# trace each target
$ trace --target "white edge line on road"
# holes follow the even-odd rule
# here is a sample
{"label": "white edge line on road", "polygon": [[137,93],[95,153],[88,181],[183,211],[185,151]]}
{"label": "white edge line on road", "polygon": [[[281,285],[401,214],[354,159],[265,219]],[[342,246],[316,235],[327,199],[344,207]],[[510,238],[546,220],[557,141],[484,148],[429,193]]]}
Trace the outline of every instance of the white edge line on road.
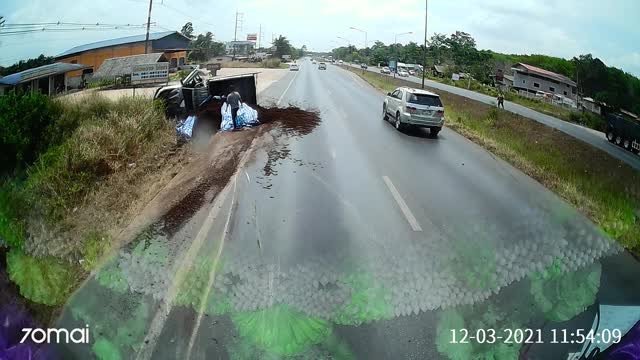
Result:
{"label": "white edge line on road", "polygon": [[245,173],[248,183],[252,182],[251,181],[249,175],[247,171],[245,171]]}
{"label": "white edge line on road", "polygon": [[423,231],[418,222],[396,188],[391,181],[387,176],[382,176],[383,180],[392,194],[397,203],[411,227],[414,232]]}
{"label": "white edge line on road", "polygon": [[282,100],[291,86],[294,81],[299,73],[299,70],[294,76],[285,90],[278,100],[276,105],[279,106]]}

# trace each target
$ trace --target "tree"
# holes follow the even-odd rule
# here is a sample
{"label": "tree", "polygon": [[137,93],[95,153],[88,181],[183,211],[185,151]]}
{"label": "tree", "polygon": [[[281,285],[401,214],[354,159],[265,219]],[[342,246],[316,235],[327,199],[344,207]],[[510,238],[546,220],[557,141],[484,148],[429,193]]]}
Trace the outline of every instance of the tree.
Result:
{"label": "tree", "polygon": [[275,58],[280,58],[284,55],[292,55],[292,47],[289,41],[286,37],[282,36],[280,36],[274,40],[273,45],[275,48],[274,54],[273,54]]}
{"label": "tree", "polygon": [[307,48],[306,45],[303,45],[300,50],[300,57],[304,57],[307,52]]}
{"label": "tree", "polygon": [[10,66],[0,69],[0,75],[4,76],[18,72],[37,67],[50,64],[54,62],[54,58],[46,56],[42,54],[36,58],[26,60],[22,60]]}
{"label": "tree", "polygon": [[192,40],[196,37],[193,34],[193,26],[191,22],[187,22],[182,28],[180,32],[181,34],[190,39]]}
{"label": "tree", "polygon": [[460,65],[469,65],[476,60],[477,50],[475,41],[471,35],[465,32],[457,31],[455,33],[450,35],[446,42],[446,43],[452,54],[455,64]]}
{"label": "tree", "polygon": [[414,64],[417,63],[421,63],[422,52],[419,46],[415,42],[411,42],[402,48],[402,53],[401,58],[402,62]]}
{"label": "tree", "polygon": [[210,31],[205,34],[199,34],[196,39],[192,41],[192,50],[189,55],[189,59],[195,61],[207,61],[212,57],[217,56],[223,54],[225,49],[224,44],[217,42],[213,41],[213,35]]}

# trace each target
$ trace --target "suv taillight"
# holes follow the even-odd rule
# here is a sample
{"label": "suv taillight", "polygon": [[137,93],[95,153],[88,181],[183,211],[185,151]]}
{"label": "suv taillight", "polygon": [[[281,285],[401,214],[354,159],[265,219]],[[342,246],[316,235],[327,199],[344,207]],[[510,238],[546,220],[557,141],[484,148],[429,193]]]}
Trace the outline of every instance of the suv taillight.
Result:
{"label": "suv taillight", "polygon": [[442,111],[437,111],[437,116],[442,117],[444,117],[444,110],[440,110]]}
{"label": "suv taillight", "polygon": [[406,106],[406,111],[409,113],[415,113],[417,112],[417,108],[412,107],[408,106]]}

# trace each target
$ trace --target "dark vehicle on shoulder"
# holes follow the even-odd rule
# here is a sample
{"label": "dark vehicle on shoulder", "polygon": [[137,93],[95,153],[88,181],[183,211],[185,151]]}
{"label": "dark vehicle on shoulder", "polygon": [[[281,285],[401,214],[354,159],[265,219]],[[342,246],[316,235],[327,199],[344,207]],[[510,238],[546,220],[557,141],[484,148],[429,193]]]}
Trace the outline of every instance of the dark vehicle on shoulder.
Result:
{"label": "dark vehicle on shoulder", "polygon": [[611,113],[607,115],[607,125],[606,136],[609,141],[615,144],[635,153],[640,153],[640,119],[628,117],[620,113]]}

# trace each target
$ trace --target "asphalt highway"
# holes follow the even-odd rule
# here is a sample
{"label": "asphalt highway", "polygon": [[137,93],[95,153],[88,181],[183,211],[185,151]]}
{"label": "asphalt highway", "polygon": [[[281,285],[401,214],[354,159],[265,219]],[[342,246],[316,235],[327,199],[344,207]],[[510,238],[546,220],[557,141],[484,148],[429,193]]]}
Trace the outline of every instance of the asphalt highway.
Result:
{"label": "asphalt highway", "polygon": [[[516,103],[505,101],[505,110],[518,114],[546,125],[557,129],[573,137],[589,144],[628,164],[634,168],[640,171],[640,157],[615,145],[608,142],[604,134],[595,130],[571,123],[536,111]],[[496,100],[494,97],[483,94],[462,88],[440,83],[429,79],[425,79],[425,85],[432,88],[442,90],[487,104],[496,105]],[[413,82],[420,85],[423,79],[411,75],[403,79]],[[374,67],[369,67],[367,71],[379,73],[379,69]],[[348,65],[360,69],[359,65]]]}
{"label": "asphalt highway", "polygon": [[[448,359],[482,358],[563,359],[570,353],[581,353],[584,345],[571,340],[552,342],[553,329],[592,329],[597,310],[608,304],[636,310],[640,300],[634,281],[640,270],[636,261],[567,204],[532,179],[445,126],[438,138],[429,137],[428,130],[397,131],[381,117],[383,95],[350,72],[331,65],[325,72],[304,59],[298,72],[291,72],[258,95],[262,106],[296,106],[319,113],[323,122],[309,135],[292,138],[273,130],[271,139],[241,162],[234,178],[212,203],[208,203],[174,236],[153,232],[125,248],[74,296],[61,317],[60,326],[76,327],[85,322],[95,330],[92,346],[70,345],[61,350],[71,359],[102,351],[128,359]],[[480,329],[494,329],[501,335],[518,328],[540,330],[540,342],[520,345],[500,339],[491,344],[479,344]],[[626,332],[640,317],[627,312],[614,325]],[[613,323],[613,317],[601,316],[599,329]],[[465,329],[476,339],[459,343]]]}

